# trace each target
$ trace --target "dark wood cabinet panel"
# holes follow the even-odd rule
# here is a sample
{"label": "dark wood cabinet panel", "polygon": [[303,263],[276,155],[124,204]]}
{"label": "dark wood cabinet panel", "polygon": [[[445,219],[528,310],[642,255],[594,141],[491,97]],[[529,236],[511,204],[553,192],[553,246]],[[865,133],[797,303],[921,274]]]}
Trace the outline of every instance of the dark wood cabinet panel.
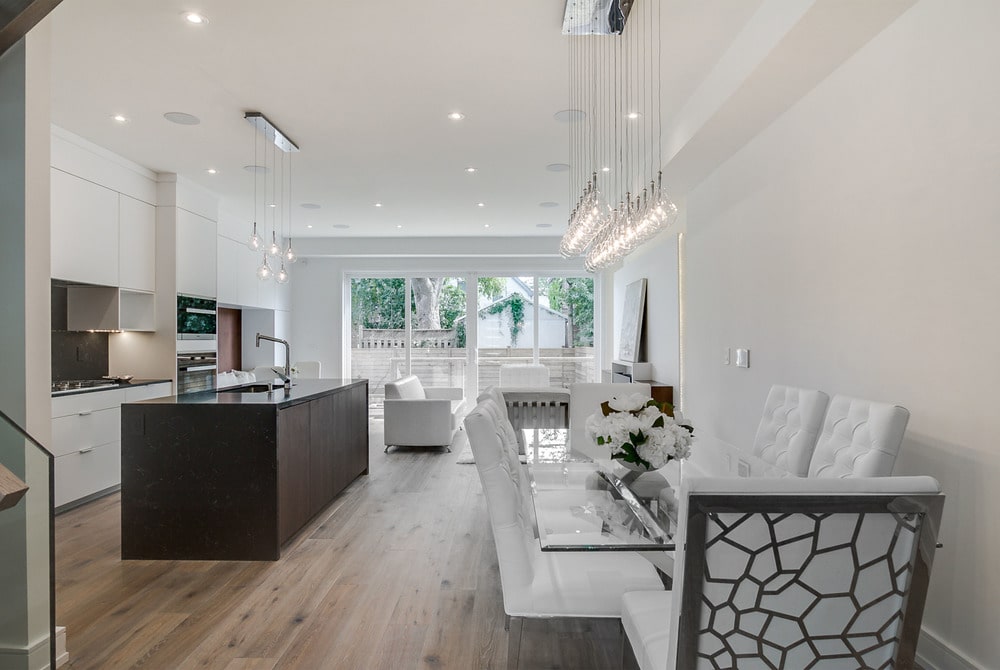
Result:
{"label": "dark wood cabinet panel", "polygon": [[312,402],[279,410],[277,420],[278,442],[278,524],[280,541],[285,543],[314,513],[310,499],[310,488],[302,484],[310,479],[310,458],[311,446],[310,421]]}
{"label": "dark wood cabinet panel", "polygon": [[310,420],[310,471],[308,480],[310,501],[310,506],[313,515],[324,507],[343,487],[338,487],[337,477],[339,465],[336,461],[336,436],[340,423],[344,420],[337,410],[338,400],[347,394],[343,391],[322,398],[314,402]]}
{"label": "dark wood cabinet panel", "polygon": [[290,393],[267,397],[247,391],[246,396],[208,393],[122,404],[122,557],[128,559],[277,560],[282,546],[356,478],[368,470],[367,383],[359,380],[300,380]]}

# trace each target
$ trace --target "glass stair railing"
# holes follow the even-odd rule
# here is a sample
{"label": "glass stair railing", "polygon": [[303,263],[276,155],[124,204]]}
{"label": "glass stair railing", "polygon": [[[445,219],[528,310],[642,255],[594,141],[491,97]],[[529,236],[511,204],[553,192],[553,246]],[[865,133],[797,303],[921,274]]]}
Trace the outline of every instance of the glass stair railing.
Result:
{"label": "glass stair railing", "polygon": [[[48,668],[56,668],[55,582],[54,459],[54,455],[5,413],[0,411],[0,516],[0,552],[8,567],[20,563],[24,566],[3,570],[0,579],[0,600],[9,603],[10,591],[25,593],[25,586],[20,580],[26,581],[28,597],[35,601],[23,603],[24,613],[13,615],[26,617],[29,622],[28,636],[41,637],[30,630],[32,618],[48,619]],[[47,590],[48,608],[36,606]],[[5,621],[0,616],[0,626],[18,622]],[[22,484],[27,484],[27,490],[22,492]],[[0,628],[0,635],[8,633]]]}

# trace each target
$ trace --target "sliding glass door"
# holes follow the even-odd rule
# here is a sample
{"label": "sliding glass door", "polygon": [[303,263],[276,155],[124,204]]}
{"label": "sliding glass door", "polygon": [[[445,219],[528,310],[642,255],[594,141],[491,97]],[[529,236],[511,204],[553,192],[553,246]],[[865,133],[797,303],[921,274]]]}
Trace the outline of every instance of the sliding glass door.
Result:
{"label": "sliding glass door", "polygon": [[466,396],[472,398],[489,386],[500,386],[503,367],[539,363],[547,369],[549,386],[566,387],[573,383],[595,381],[594,316],[594,279],[589,277],[483,276],[472,273],[461,275],[390,277],[357,276],[351,278],[351,332],[350,375],[369,379],[371,417],[381,417],[385,382],[413,373],[427,386],[464,387]]}

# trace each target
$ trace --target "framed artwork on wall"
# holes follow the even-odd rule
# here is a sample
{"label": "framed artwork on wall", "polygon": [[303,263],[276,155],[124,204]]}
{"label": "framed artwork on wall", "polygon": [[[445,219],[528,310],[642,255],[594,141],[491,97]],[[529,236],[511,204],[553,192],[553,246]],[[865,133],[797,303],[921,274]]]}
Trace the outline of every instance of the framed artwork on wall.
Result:
{"label": "framed artwork on wall", "polygon": [[643,278],[627,284],[623,308],[619,347],[619,360],[631,362],[638,362],[641,341],[647,279]]}

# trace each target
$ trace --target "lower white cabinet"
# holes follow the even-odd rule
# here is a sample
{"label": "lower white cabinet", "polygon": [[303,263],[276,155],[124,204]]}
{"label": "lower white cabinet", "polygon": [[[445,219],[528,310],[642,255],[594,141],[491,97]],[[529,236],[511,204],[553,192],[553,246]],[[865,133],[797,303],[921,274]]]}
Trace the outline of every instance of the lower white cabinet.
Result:
{"label": "lower white cabinet", "polygon": [[55,456],[55,503],[57,508],[121,485],[120,405],[124,402],[132,402],[170,395],[172,390],[171,382],[165,382],[140,386],[120,388],[54,397],[52,401],[52,450]]}

